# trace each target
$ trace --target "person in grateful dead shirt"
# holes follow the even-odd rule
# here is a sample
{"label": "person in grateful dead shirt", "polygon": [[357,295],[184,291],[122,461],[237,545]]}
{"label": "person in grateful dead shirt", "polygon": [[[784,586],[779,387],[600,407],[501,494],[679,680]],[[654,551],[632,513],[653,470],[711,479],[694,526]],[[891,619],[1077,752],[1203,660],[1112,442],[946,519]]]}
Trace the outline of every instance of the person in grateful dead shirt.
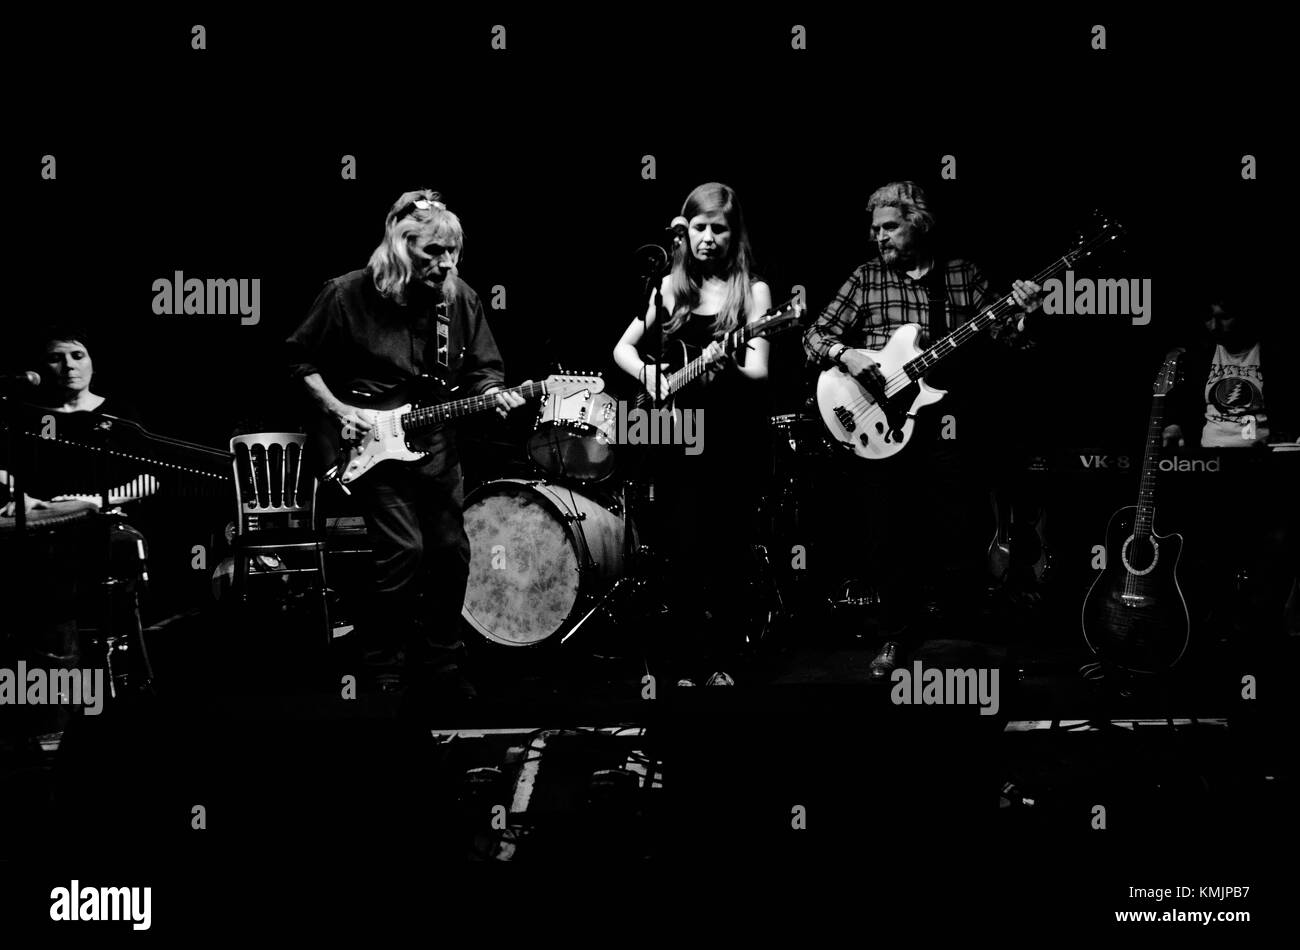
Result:
{"label": "person in grateful dead shirt", "polygon": [[1258,328],[1256,315],[1240,297],[1224,293],[1214,293],[1204,316],[1210,342],[1183,354],[1183,367],[1186,383],[1181,386],[1175,421],[1164,429],[1165,448],[1184,448],[1190,441],[1204,449],[1238,449],[1264,445],[1272,441],[1268,406],[1265,399],[1264,348]]}
{"label": "person in grateful dead shirt", "polygon": [[1263,306],[1247,283],[1238,281],[1205,288],[1201,295],[1205,336],[1196,344],[1180,349],[1181,378],[1172,393],[1162,440],[1168,457],[1161,462],[1171,524],[1186,534],[1187,548],[1186,589],[1210,601],[1211,616],[1217,608],[1219,621],[1211,621],[1220,634],[1254,643],[1277,628],[1287,591],[1294,588],[1298,562],[1294,481],[1300,453],[1284,451],[1297,437],[1296,386],[1284,355],[1294,350],[1262,320]]}

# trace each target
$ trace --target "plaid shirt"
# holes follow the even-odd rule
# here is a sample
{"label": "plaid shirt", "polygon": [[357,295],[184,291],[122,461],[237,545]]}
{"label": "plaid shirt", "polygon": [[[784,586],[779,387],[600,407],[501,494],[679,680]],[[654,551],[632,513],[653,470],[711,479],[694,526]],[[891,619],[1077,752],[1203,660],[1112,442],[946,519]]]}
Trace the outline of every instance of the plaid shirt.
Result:
{"label": "plaid shirt", "polygon": [[[915,280],[903,272],[885,266],[881,260],[873,259],[856,270],[805,333],[804,346],[810,362],[829,365],[829,351],[838,342],[852,348],[882,349],[895,329],[904,324],[917,322],[923,329],[920,346],[924,347],[934,340],[972,319],[1000,299],[992,294],[987,280],[973,263],[955,258],[947,263],[944,275],[946,294],[944,313],[945,327],[937,335],[930,326],[930,310],[925,277]],[[1008,317],[992,327],[993,337],[1011,346],[1027,347],[1030,343],[1016,327],[1016,321]]]}

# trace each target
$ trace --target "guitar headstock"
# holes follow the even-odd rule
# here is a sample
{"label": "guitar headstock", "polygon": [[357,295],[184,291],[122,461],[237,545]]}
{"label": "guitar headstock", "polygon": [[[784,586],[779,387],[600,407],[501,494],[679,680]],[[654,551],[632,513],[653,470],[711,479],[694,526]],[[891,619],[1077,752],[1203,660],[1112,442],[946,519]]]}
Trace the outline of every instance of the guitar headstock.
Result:
{"label": "guitar headstock", "polygon": [[562,370],[548,376],[545,381],[546,391],[553,395],[568,396],[583,392],[594,393],[604,392],[605,381],[600,374],[591,374],[569,373]]}
{"label": "guitar headstock", "polygon": [[1077,232],[1070,249],[1064,256],[1067,266],[1072,268],[1081,262],[1093,257],[1114,244],[1126,235],[1127,229],[1125,225],[1100,210],[1093,210],[1089,225]]}
{"label": "guitar headstock", "polygon": [[1184,351],[1180,348],[1173,351],[1167,355],[1156,377],[1153,387],[1153,395],[1165,395],[1173,389],[1179,381],[1181,370],[1181,357]]}
{"label": "guitar headstock", "polygon": [[745,330],[752,336],[765,335],[781,329],[786,329],[800,321],[806,309],[800,298],[793,298],[778,308],[774,308],[758,320],[745,326]]}

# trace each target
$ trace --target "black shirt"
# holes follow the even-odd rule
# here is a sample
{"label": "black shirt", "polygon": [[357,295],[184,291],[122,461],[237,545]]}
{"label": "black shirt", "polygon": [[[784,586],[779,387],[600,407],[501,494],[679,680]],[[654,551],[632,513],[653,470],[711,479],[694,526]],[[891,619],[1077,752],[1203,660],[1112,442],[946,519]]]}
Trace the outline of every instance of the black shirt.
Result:
{"label": "black shirt", "polygon": [[[108,444],[113,451],[107,456],[100,450],[105,440],[94,428],[106,414],[138,423],[141,419],[134,407],[113,397],[106,398],[95,410],[67,412],[26,404],[20,408],[20,430],[16,435],[16,451],[21,452],[22,467],[19,475],[23,492],[30,497],[43,500],[70,494],[97,494],[106,476],[110,490],[126,484],[141,474],[142,466],[123,452],[119,439],[111,439]],[[0,469],[9,469],[7,426],[0,420]],[[0,486],[0,496],[8,500],[7,488]]]}
{"label": "black shirt", "polygon": [[[384,405],[417,379],[428,375],[455,389],[455,397],[476,395],[505,382],[502,361],[478,295],[456,276],[449,277],[441,304],[433,292],[405,305],[380,294],[368,269],[354,271],[326,282],[302,324],[286,339],[291,376],[296,379],[319,372],[332,393],[345,403],[361,407]],[[446,432],[434,432],[426,445],[443,466],[455,462],[454,446]],[[437,329],[441,321],[447,332],[446,346],[440,349]]]}

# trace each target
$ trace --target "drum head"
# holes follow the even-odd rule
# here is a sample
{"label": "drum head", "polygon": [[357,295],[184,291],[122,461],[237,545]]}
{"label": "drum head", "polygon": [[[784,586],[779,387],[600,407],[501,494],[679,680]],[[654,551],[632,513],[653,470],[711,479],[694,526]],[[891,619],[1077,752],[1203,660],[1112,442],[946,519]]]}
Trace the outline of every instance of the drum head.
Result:
{"label": "drum head", "polygon": [[528,446],[530,457],[542,472],[563,479],[569,479],[581,482],[597,482],[605,479],[613,472],[614,462],[612,447],[600,431],[589,425],[569,423],[546,423],[529,437]]}
{"label": "drum head", "polygon": [[463,617],[483,635],[503,645],[524,646],[539,643],[558,630],[570,614],[578,598],[581,576],[579,560],[560,516],[545,496],[523,482],[495,483],[466,507],[464,514],[465,530],[471,541],[471,560]]}
{"label": "drum head", "polygon": [[608,478],[614,471],[614,443],[616,436],[617,404],[607,393],[594,393],[580,399],[576,398],[548,405],[528,443],[530,457],[542,472],[560,479],[584,482],[597,482]]}

